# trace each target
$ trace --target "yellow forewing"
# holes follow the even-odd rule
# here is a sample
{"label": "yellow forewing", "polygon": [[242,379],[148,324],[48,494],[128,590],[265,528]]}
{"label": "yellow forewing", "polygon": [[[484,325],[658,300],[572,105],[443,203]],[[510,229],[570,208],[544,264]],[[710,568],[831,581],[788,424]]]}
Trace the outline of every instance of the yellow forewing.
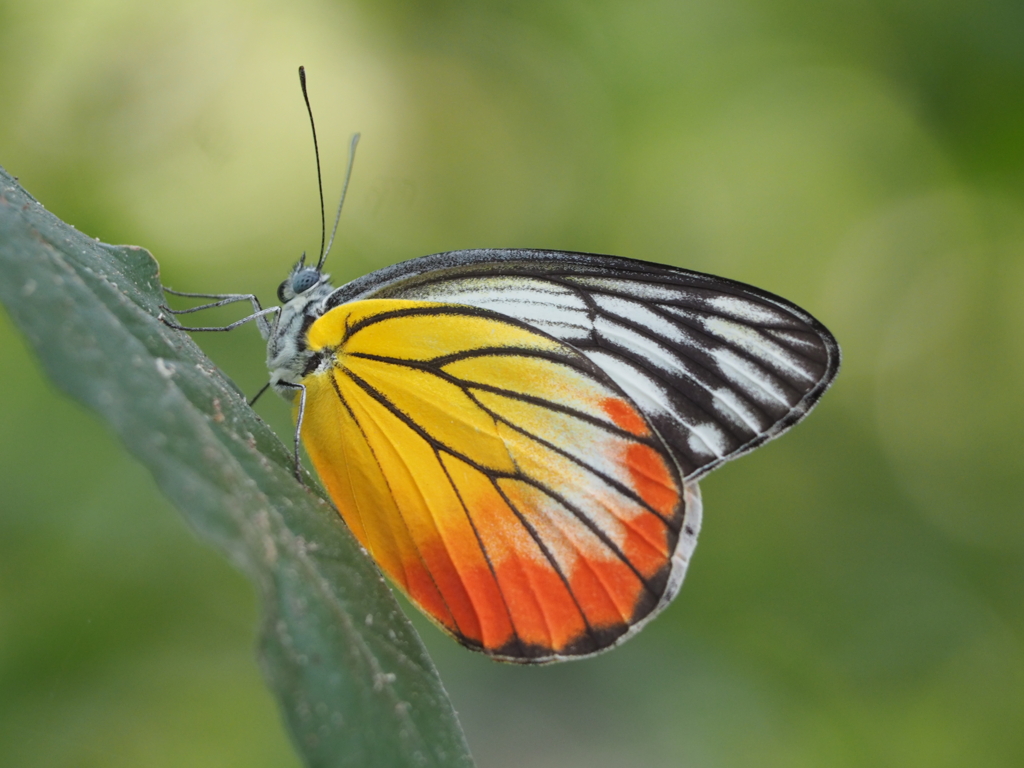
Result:
{"label": "yellow forewing", "polygon": [[410,301],[369,300],[336,307],[313,323],[306,338],[320,365],[302,381],[308,391],[302,438],[339,511],[385,572],[431,617],[463,642],[497,656],[522,660],[590,652],[608,646],[657,606],[666,591],[685,506],[682,481],[668,451],[630,400],[573,348],[505,317],[469,307]]}
{"label": "yellow forewing", "polygon": [[336,308],[319,318],[309,330],[308,343],[311,348],[329,348],[351,334],[351,341],[346,345],[349,353],[384,354],[406,360],[427,360],[492,346],[499,339],[502,345],[556,351],[562,346],[558,341],[521,326],[495,324],[490,318],[467,314],[455,314],[439,317],[437,323],[425,322],[421,314],[394,314],[382,322],[382,315],[417,308],[444,306],[431,302],[383,300],[366,300]]}
{"label": "yellow forewing", "polygon": [[442,378],[429,371],[400,367],[388,362],[349,356],[349,364],[345,367],[349,376],[380,393],[386,393],[387,400],[397,411],[410,417],[420,427],[453,452],[465,454],[472,453],[475,460],[495,470],[511,472],[514,468],[506,446],[493,432],[493,419],[458,385]]}

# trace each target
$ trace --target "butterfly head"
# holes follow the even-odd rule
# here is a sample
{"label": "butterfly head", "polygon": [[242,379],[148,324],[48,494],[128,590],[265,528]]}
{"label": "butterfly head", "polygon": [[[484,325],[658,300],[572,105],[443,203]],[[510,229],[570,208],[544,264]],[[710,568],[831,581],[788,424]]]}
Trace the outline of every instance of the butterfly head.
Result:
{"label": "butterfly head", "polygon": [[292,269],[289,275],[279,286],[277,292],[277,297],[282,304],[286,304],[294,299],[310,292],[313,288],[329,282],[329,275],[324,274],[319,268],[305,265],[305,253]]}
{"label": "butterfly head", "polygon": [[311,355],[306,346],[305,335],[310,325],[328,309],[328,300],[335,289],[330,282],[330,276],[317,267],[306,265],[304,255],[277,289],[277,295],[282,304],[275,323],[268,333],[267,362],[271,372],[271,385],[285,398],[291,400],[296,392],[293,386],[301,381]]}

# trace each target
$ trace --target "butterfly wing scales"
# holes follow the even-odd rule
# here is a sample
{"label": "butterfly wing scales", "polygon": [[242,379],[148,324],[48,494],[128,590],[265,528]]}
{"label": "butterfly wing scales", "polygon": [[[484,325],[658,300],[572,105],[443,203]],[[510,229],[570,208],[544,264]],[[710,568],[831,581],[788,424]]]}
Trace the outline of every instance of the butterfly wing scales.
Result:
{"label": "butterfly wing scales", "polygon": [[382,568],[427,614],[464,643],[505,659],[535,661],[589,653],[615,644],[668,602],[679,586],[700,523],[696,486],[685,485],[664,442],[628,397],[586,357],[560,341],[516,321],[484,310],[403,300],[367,300],[339,306],[315,321],[307,335],[319,365],[302,380],[308,391],[303,438],[312,459],[341,513]]}
{"label": "butterfly wing scales", "polygon": [[792,303],[757,288],[721,278],[657,264],[607,256],[534,250],[476,250],[438,254],[404,262],[366,276],[338,289],[332,299],[339,302],[372,297],[450,302],[475,306],[516,318],[574,347],[592,360],[627,394],[671,447],[686,480],[695,480],[715,467],[775,437],[799,421],[817,401],[837,374],[841,355],[835,339],[818,321]]}

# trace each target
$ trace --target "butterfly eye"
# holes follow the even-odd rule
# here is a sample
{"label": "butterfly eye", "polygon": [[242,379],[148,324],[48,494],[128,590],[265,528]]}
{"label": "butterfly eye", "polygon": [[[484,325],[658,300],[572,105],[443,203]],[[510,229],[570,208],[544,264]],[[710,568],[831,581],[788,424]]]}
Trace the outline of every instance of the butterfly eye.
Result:
{"label": "butterfly eye", "polygon": [[289,284],[288,280],[284,280],[279,286],[277,290],[277,295],[278,299],[282,304],[287,302],[288,299],[286,298],[285,291]]}
{"label": "butterfly eye", "polygon": [[293,277],[291,287],[293,292],[297,295],[302,293],[309,289],[318,283],[320,275],[316,269],[303,269]]}

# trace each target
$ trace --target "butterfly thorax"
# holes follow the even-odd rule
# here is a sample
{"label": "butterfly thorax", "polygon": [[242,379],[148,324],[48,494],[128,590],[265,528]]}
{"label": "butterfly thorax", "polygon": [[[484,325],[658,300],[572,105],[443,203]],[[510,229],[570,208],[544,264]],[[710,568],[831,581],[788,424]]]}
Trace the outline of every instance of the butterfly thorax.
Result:
{"label": "butterfly thorax", "polygon": [[278,394],[287,400],[292,401],[302,378],[308,374],[307,368],[315,354],[309,349],[306,338],[310,326],[330,308],[327,302],[336,289],[330,284],[329,276],[298,264],[279,289],[278,294],[283,304],[273,324],[266,329],[267,349],[267,365],[270,372],[270,384]]}

